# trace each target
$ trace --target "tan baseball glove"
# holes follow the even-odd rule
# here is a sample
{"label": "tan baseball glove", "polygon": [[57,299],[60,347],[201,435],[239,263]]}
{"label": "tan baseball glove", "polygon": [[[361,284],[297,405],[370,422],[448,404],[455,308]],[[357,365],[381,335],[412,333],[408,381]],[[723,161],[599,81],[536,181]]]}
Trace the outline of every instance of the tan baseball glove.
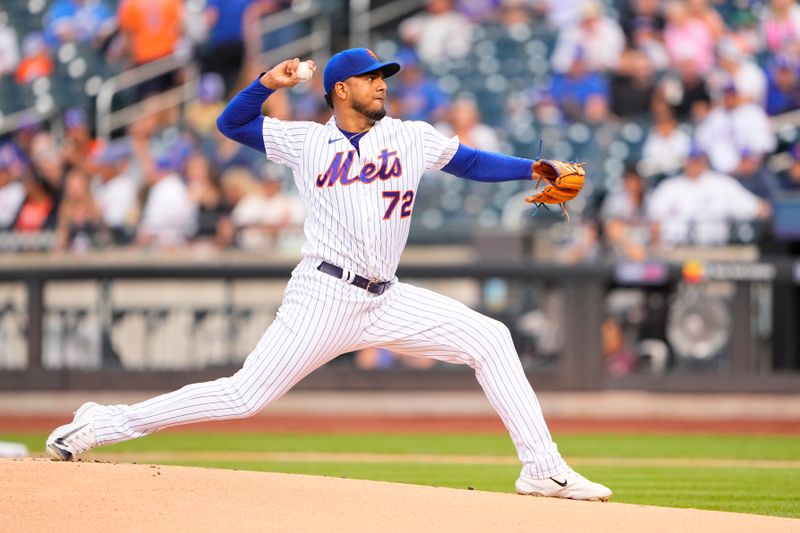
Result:
{"label": "tan baseball glove", "polygon": [[543,178],[547,183],[543,190],[525,199],[526,202],[540,206],[548,204],[559,204],[568,221],[569,217],[566,208],[566,202],[575,198],[583,187],[585,176],[585,171],[582,163],[572,163],[554,160],[539,159],[534,162],[532,169],[532,179],[536,179],[537,190]]}

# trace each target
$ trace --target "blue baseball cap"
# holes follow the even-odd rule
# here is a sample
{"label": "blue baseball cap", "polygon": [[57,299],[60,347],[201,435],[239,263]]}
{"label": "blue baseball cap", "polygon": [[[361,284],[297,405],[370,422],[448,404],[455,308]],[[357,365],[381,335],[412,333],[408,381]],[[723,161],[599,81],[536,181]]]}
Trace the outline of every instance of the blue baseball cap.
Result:
{"label": "blue baseball cap", "polygon": [[127,141],[122,139],[108,142],[95,156],[95,160],[97,164],[103,164],[112,165],[122,161],[131,155],[131,148]]}
{"label": "blue baseball cap", "polygon": [[69,128],[73,128],[87,124],[87,119],[86,114],[83,109],[79,108],[70,108],[65,111],[64,117],[64,121],[65,127]]}
{"label": "blue baseball cap", "polygon": [[330,59],[325,67],[323,81],[326,94],[330,94],[336,83],[341,82],[351,77],[381,70],[386,78],[395,75],[401,68],[400,64],[395,62],[380,62],[375,53],[366,48],[353,48],[337,53]]}
{"label": "blue baseball cap", "polygon": [[688,153],[687,156],[690,159],[694,159],[705,158],[707,155],[706,151],[697,143],[692,143],[692,144]]}
{"label": "blue baseball cap", "polygon": [[225,83],[223,77],[219,74],[215,72],[209,72],[202,75],[199,80],[198,93],[199,100],[205,103],[210,103],[219,101],[224,97],[225,91]]}

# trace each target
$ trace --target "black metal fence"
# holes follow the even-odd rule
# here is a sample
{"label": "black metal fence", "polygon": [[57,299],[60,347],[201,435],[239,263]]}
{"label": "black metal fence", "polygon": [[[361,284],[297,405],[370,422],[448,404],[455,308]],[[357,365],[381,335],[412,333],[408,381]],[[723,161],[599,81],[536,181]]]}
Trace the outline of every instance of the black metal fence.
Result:
{"label": "black metal fence", "polygon": [[[401,266],[400,279],[434,286],[459,280],[475,288],[476,308],[505,322],[510,328],[527,373],[538,389],[639,389],[673,391],[800,391],[800,262],[782,261],[689,264],[633,263],[570,266],[524,262]],[[0,267],[0,287],[13,288],[0,293],[0,389],[165,389],[198,380],[212,379],[233,373],[271,320],[279,299],[241,303],[235,296],[237,284],[270,280],[280,287],[290,275],[292,265],[185,264],[72,265],[47,264],[30,267]],[[340,358],[306,378],[298,387],[328,389],[466,389],[478,387],[470,369],[441,364],[424,371],[402,365],[363,367],[353,355]],[[174,290],[191,294],[195,285],[218,284],[218,291],[203,303],[183,303],[163,298],[163,287],[173,285]],[[137,281],[138,304],[120,303],[112,296],[117,285]],[[52,303],[47,296],[49,288],[74,284],[73,294],[93,293],[87,297]]]}

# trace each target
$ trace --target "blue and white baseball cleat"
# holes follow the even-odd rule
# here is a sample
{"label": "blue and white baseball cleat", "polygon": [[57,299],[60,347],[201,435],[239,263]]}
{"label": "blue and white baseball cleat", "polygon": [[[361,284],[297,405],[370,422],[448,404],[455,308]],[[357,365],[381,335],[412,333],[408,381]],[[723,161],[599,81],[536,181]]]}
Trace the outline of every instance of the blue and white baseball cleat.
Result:
{"label": "blue and white baseball cleat", "polygon": [[51,433],[46,442],[46,451],[53,460],[62,461],[70,461],[97,445],[92,420],[92,411],[100,405],[93,402],[87,402],[76,410],[72,422],[58,427]]}
{"label": "blue and white baseball cleat", "polygon": [[545,479],[536,479],[521,475],[516,482],[516,490],[518,494],[592,501],[607,501],[612,495],[612,491],[604,485],[590,481],[576,472],[570,470],[565,473]]}

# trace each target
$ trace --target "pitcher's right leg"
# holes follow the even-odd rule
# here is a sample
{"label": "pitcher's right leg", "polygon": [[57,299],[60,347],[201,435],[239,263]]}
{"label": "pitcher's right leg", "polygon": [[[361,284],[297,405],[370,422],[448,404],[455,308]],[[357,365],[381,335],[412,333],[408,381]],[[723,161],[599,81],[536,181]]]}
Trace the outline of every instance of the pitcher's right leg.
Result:
{"label": "pitcher's right leg", "polygon": [[191,384],[172,392],[160,395],[137,404],[101,406],[96,404],[86,404],[77,411],[73,422],[56,429],[47,440],[47,449],[52,458],[67,460],[95,446],[110,444],[147,435],[155,431],[172,426],[197,422],[241,418],[253,415],[286,392],[303,377],[338,354],[327,351],[318,351],[313,339],[293,333],[277,319],[268,329],[258,346],[247,359],[242,369],[231,376],[208,382]]}
{"label": "pitcher's right leg", "polygon": [[286,299],[278,314],[240,370],[232,376],[208,382],[188,385],[176,391],[164,394],[133,405],[84,405],[77,411],[74,421],[55,429],[46,442],[47,451],[54,459],[67,460],[93,447],[137,438],[171,426],[206,421],[240,418],[251,416],[284,394],[305,376],[341,353],[355,349],[362,338],[368,302],[341,296],[341,287],[325,280],[315,279],[326,274],[316,273],[311,278],[304,280],[307,285],[294,292],[287,291]]}

